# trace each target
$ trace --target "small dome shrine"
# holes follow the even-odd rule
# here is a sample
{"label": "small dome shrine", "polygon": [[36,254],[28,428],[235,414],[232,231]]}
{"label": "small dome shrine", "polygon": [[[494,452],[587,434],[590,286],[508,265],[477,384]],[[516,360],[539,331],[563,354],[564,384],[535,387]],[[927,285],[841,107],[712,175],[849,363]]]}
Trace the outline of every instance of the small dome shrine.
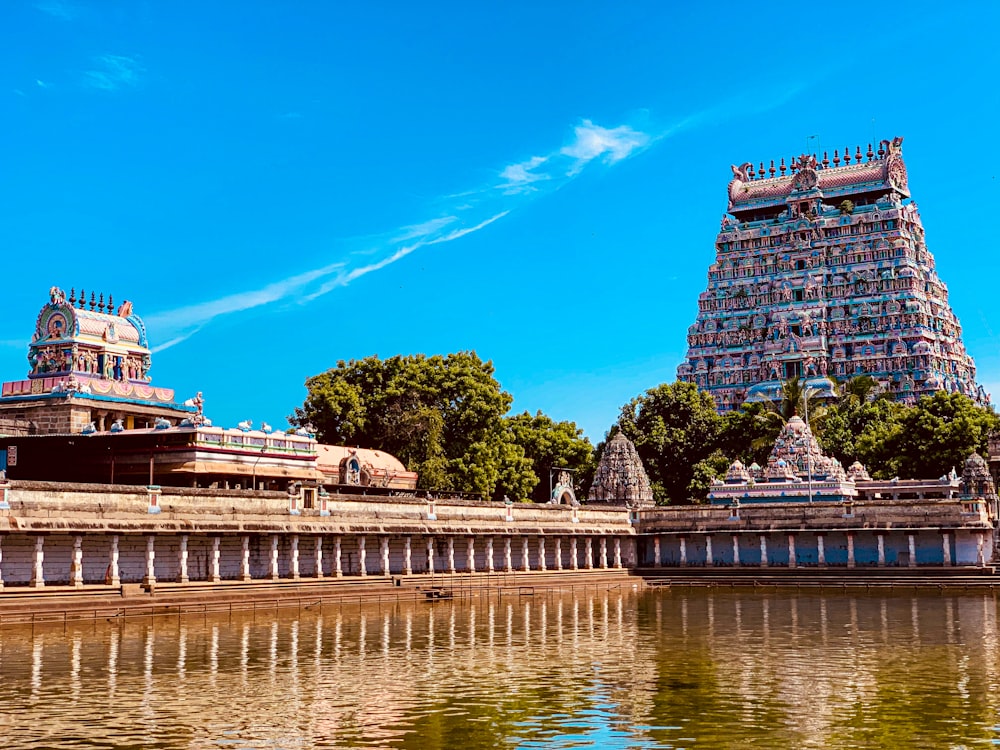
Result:
{"label": "small dome shrine", "polygon": [[855,461],[847,470],[847,476],[855,482],[862,481],[871,481],[871,478],[864,465],[859,462],[861,461]]}
{"label": "small dome shrine", "polygon": [[653,504],[653,495],[649,480],[635,446],[620,430],[610,439],[605,447],[598,464],[588,497],[592,501],[614,503],[624,503],[629,509]]}
{"label": "small dome shrine", "polygon": [[751,476],[742,462],[737,458],[730,466],[727,471],[725,479],[725,483],[732,484],[745,483],[751,480]]}
{"label": "small dome shrine", "polygon": [[997,495],[995,486],[986,461],[977,453],[973,452],[964,463],[960,486],[960,497],[968,498],[996,499]]}

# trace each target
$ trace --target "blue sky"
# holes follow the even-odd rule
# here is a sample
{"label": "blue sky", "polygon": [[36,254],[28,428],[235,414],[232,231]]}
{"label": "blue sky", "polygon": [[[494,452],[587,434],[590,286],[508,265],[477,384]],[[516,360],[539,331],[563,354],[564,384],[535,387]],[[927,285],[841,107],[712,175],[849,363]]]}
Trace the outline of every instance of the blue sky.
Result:
{"label": "blue sky", "polygon": [[0,6],[0,118],[3,136],[0,176],[0,248],[5,310],[0,322],[0,380],[22,379],[34,320],[52,285],[110,293],[144,317],[154,349],[152,380],[186,398],[204,391],[207,415],[227,426],[246,418],[279,425],[305,397],[304,380],[343,359],[476,349],[515,398],[514,407],[576,422],[597,442],[629,398],[674,377],[707,275],[733,164],[802,153],[810,134],[826,151],[899,135],[929,243],[987,390],[1000,395],[1000,323],[996,295],[997,140],[1000,4],[922,3],[864,6],[788,3],[598,3],[156,2],[100,0],[5,0]]}

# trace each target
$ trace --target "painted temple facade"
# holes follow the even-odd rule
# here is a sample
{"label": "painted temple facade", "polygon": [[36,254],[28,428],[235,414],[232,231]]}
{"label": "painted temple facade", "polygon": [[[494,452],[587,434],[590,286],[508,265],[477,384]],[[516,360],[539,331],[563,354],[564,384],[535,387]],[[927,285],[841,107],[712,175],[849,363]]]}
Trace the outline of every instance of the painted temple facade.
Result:
{"label": "painted temple facade", "polygon": [[205,415],[202,393],[177,404],[173,390],[150,383],[151,356],[145,326],[128,301],[116,307],[111,296],[70,292],[69,296],[54,286],[38,316],[28,351],[30,368],[26,379],[4,382],[0,399],[0,472],[13,480],[144,485],[211,489],[295,492],[306,507],[314,504],[320,487],[336,492],[414,492],[418,477],[393,456],[381,451],[321,445],[309,429],[300,428],[288,433],[246,420],[234,428],[215,427]]}
{"label": "painted temple facade", "polygon": [[48,301],[40,310],[28,351],[29,370],[25,379],[4,382],[0,391],[0,434],[78,434],[89,429],[96,431],[153,427],[158,419],[175,425],[197,413],[196,405],[175,403],[174,390],[153,385],[150,378],[151,354],[143,321],[133,310],[131,302],[125,301],[116,308],[112,296],[90,294],[89,303],[83,291],[77,299],[74,289],[68,298],[59,287],[51,287]]}
{"label": "painted temple facade", "polygon": [[988,403],[988,395],[976,384],[974,363],[962,344],[961,327],[950,306],[946,286],[937,276],[915,201],[911,201],[900,138],[882,141],[877,148],[834,150],[833,157],[803,154],[786,162],[735,165],[728,189],[728,205],[716,242],[716,257],[709,269],[707,289],[699,296],[697,320],[688,330],[688,354],[678,369],[678,379],[695,383],[712,394],[720,411],[734,410],[747,401],[779,399],[782,380],[801,378],[821,395],[833,395],[834,381],[867,374],[897,400],[908,401],[941,390],[966,394],[979,403]]}

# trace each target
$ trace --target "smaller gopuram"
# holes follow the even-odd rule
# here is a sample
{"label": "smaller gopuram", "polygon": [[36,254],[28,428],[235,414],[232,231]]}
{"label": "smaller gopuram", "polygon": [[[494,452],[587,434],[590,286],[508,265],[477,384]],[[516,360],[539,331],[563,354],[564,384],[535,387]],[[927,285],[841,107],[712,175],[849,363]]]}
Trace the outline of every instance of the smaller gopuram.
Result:
{"label": "smaller gopuram", "polygon": [[588,496],[589,501],[623,504],[632,509],[653,505],[653,495],[649,479],[635,446],[620,430],[608,442],[601,456]]}
{"label": "smaller gopuram", "polygon": [[861,463],[855,463],[847,473],[836,459],[824,455],[809,426],[797,415],[788,420],[775,442],[764,468],[755,463],[747,467],[737,459],[730,465],[724,480],[714,480],[708,498],[711,504],[833,501],[844,502],[858,496],[854,479],[868,476]]}
{"label": "smaller gopuram", "polygon": [[73,289],[68,298],[59,287],[51,287],[49,302],[40,310],[28,354],[29,368],[27,379],[4,382],[0,394],[0,422],[6,434],[77,434],[90,429],[101,432],[113,429],[153,428],[157,419],[176,424],[197,412],[196,407],[174,403],[174,390],[152,386],[150,379],[151,357],[144,324],[127,300],[116,308],[112,296],[91,294],[88,302],[85,291],[77,298]]}

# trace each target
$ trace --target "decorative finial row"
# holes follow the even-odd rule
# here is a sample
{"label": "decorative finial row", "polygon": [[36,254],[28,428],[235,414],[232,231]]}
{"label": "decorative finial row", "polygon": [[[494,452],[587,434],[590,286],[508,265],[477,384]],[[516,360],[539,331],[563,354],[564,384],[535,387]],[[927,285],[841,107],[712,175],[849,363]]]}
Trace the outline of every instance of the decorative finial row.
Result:
{"label": "decorative finial row", "polygon": [[[95,293],[91,292],[89,303],[89,310],[110,314],[114,314],[114,306],[112,294],[108,294],[106,304],[103,292],[99,296]],[[75,306],[79,309],[88,309],[87,295],[83,288],[78,299],[74,287],[71,291],[68,301],[71,306]]]}
{"label": "decorative finial row", "polygon": [[[759,167],[755,169],[751,162],[746,173],[751,180],[757,180],[771,178],[777,175],[796,174],[802,167],[803,160],[810,156],[815,169],[819,170],[831,168],[831,161],[827,151],[823,151],[821,160],[816,153],[810,155],[792,156],[787,167],[784,158],[780,158],[780,163],[776,168],[774,159],[770,160],[770,164],[766,169],[763,161],[759,162]],[[860,145],[856,146],[852,156],[851,147],[844,147],[842,157],[839,149],[835,149],[832,161],[833,168],[839,167],[842,161],[844,165],[849,165],[853,162],[859,165],[864,160],[871,162],[876,159],[881,160],[888,154],[883,141],[879,145],[877,151],[873,149],[873,145],[869,142],[866,152],[862,152]]]}

